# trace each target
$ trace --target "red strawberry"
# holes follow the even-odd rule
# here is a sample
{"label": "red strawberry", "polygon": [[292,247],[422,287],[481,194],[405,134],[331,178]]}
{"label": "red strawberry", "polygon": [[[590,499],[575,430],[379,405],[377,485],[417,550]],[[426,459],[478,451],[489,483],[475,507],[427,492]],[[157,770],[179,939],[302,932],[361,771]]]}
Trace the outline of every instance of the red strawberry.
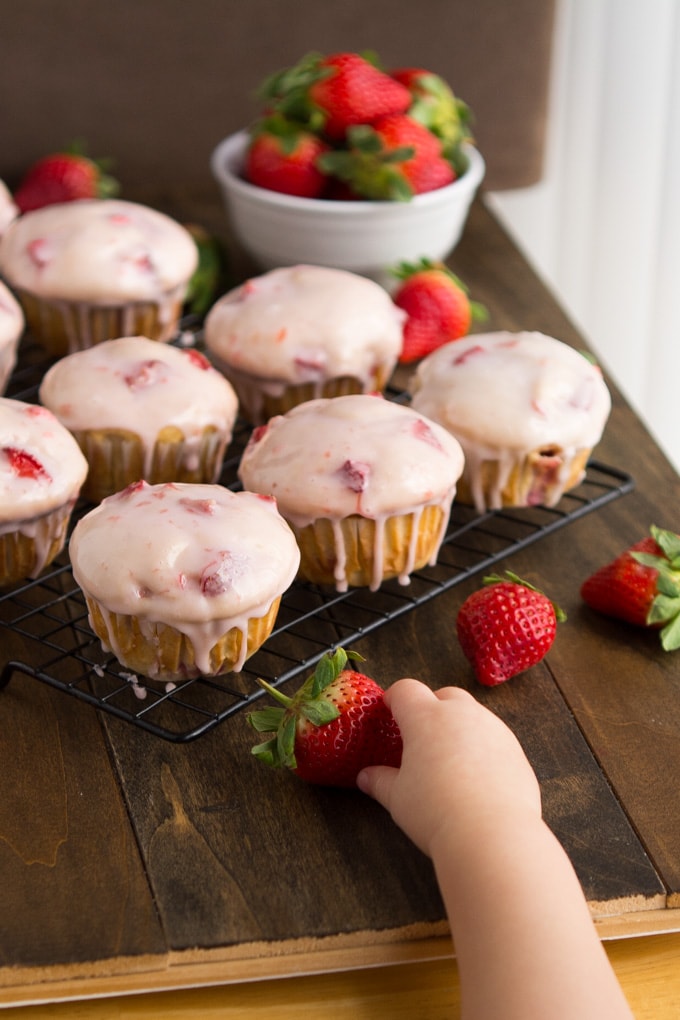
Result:
{"label": "red strawberry", "polygon": [[411,96],[408,90],[359,54],[349,52],[330,55],[320,62],[320,68],[324,73],[311,87],[309,92],[310,100],[325,114],[324,131],[329,138],[342,139],[351,125],[374,123],[381,116],[406,112],[411,102]]}
{"label": "red strawberry", "polygon": [[448,84],[441,76],[421,68],[404,68],[390,72],[392,77],[408,88],[413,100],[408,112],[410,116],[421,123],[441,139],[445,158],[451,162],[459,174],[465,170],[465,159],[460,150],[461,143],[471,140],[470,127],[471,114],[468,106],[456,97]]}
{"label": "red strawberry", "polygon": [[314,133],[321,133],[336,141],[342,140],[348,128],[353,125],[371,123],[382,115],[406,111],[411,102],[411,94],[407,88],[376,67],[373,60],[352,51],[325,56],[315,53],[308,54],[295,65],[268,78],[259,92],[272,108],[293,119],[306,124]]}
{"label": "red strawberry", "polygon": [[355,194],[371,200],[409,200],[412,196],[452,183],[455,178],[453,168],[442,156],[441,142],[425,127],[406,114],[396,114],[381,117],[371,125],[365,124],[352,127],[347,131],[347,149],[330,152],[321,158],[320,165],[323,170],[348,184]]}
{"label": "red strawberry", "polygon": [[261,120],[251,133],[251,139],[246,156],[244,175],[249,182],[265,189],[300,197],[318,198],[326,187],[326,176],[318,169],[317,158],[329,148],[323,141],[310,132],[282,117],[272,116]]}
{"label": "red strawberry", "polygon": [[510,572],[506,572],[505,578],[494,575],[483,579],[486,586],[466,598],[459,610],[456,623],[458,638],[464,653],[473,666],[477,680],[485,686],[494,686],[524,671],[541,661],[552,645],[556,634],[557,623],[565,618],[564,613],[543,593]]}
{"label": "red strawberry", "polygon": [[349,658],[360,659],[358,655],[339,648],[333,653],[327,653],[319,662],[314,673],[291,699],[262,680],[257,681],[283,705],[252,712],[247,718],[258,732],[272,734],[271,738],[251,749],[254,755],[273,767],[289,767],[301,778],[311,783],[330,786],[353,787],[360,769],[368,765],[385,764],[397,767],[401,764],[402,744],[399,728],[384,701],[384,691],[376,682],[359,672],[345,668]]}
{"label": "red strawberry", "polygon": [[103,172],[103,163],[91,159],[76,150],[54,153],[40,159],[27,170],[14,195],[14,200],[22,214],[48,205],[82,199],[112,197],[119,189],[115,180]]}
{"label": "red strawberry", "polygon": [[36,457],[27,451],[12,447],[3,447],[2,452],[8,460],[11,471],[20,478],[43,479],[50,480],[50,475]]}
{"label": "red strawberry", "polygon": [[649,535],[631,546],[609,563],[602,566],[583,582],[580,593],[587,605],[598,612],[638,626],[660,629],[662,647],[669,652],[680,647],[680,535],[652,526]]}
{"label": "red strawberry", "polygon": [[402,364],[412,362],[428,354],[445,343],[461,338],[468,333],[472,320],[483,318],[486,313],[482,306],[469,300],[466,286],[442,263],[424,259],[415,264],[402,263],[393,273],[402,281],[392,296],[395,304],[408,314],[404,327],[402,351],[399,359]]}

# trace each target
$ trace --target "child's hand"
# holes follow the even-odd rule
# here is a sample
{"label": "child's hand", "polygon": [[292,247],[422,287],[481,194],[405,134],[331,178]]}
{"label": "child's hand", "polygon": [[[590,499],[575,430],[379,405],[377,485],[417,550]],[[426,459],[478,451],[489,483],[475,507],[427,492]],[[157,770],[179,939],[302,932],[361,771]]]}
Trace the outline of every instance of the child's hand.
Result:
{"label": "child's hand", "polygon": [[358,779],[359,788],[380,802],[391,814],[394,820],[422,851],[431,856],[440,837],[449,840],[483,831],[486,822],[494,826],[507,819],[529,815],[540,817],[540,793],[535,775],[518,741],[507,726],[463,689],[448,687],[434,692],[416,679],[401,679],[386,692],[386,700],[400,728],[404,746],[401,769],[376,766],[363,770]]}

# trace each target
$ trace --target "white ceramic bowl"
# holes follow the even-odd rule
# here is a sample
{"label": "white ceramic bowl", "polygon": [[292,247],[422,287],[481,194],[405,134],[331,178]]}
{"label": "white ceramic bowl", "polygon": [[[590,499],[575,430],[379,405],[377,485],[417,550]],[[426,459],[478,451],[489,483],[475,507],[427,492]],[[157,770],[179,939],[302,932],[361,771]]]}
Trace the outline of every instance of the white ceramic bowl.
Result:
{"label": "white ceramic bowl", "polygon": [[377,279],[385,285],[389,283],[389,267],[403,261],[414,261],[421,258],[444,259],[453,249],[461,236],[472,200],[485,172],[485,162],[476,147],[466,146],[469,163],[467,171],[454,183],[404,202],[394,201],[350,201],[311,199],[285,195],[249,184],[240,175],[249,134],[244,130],[226,138],[216,147],[211,157],[211,169],[221,188],[228,216],[236,239],[258,266],[265,270],[281,266],[307,263],[341,268]]}

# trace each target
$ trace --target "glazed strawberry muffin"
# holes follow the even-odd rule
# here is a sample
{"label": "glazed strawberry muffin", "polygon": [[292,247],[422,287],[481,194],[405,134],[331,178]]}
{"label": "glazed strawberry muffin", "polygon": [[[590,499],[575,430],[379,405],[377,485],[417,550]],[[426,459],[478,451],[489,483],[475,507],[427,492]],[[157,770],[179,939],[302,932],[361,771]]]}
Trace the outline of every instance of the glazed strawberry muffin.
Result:
{"label": "glazed strawberry muffin", "polygon": [[187,286],[199,260],[196,246],[188,231],[169,217],[151,208],[127,201],[95,199],[52,205],[24,214],[10,224],[0,242],[0,270],[21,302],[30,330],[49,353],[59,356],[118,336],[145,335],[155,340],[169,340],[175,333]]}
{"label": "glazed strawberry muffin", "polygon": [[579,352],[560,341],[538,332],[474,334],[443,346],[421,361],[409,385],[414,408],[444,426],[458,439],[465,453],[465,468],[458,489],[459,499],[474,504],[479,511],[507,506],[555,505],[566,491],[581,483],[590,453],[600,439],[611,409],[610,395],[599,368]]}
{"label": "glazed strawberry muffin", "polygon": [[71,514],[87,472],[87,464],[75,440],[47,409],[17,400],[0,397],[0,586],[37,576],[55,557],[63,547]]}
{"label": "glazed strawberry muffin", "polygon": [[239,476],[245,488],[273,496],[296,536],[301,552],[301,578],[344,591],[350,586],[366,586],[375,591],[385,579],[397,577],[400,583],[407,584],[413,571],[436,561],[463,466],[463,455],[459,443],[443,428],[409,408],[378,396],[358,394],[309,401],[255,429],[240,463]]}
{"label": "glazed strawberry muffin", "polygon": [[383,391],[394,368],[401,349],[404,315],[394,304],[385,290],[373,281],[342,270],[316,266],[300,265],[273,270],[250,280],[223,296],[212,308],[205,322],[205,343],[212,360],[235,386],[242,412],[253,423],[260,423],[306,400],[349,393]]}
{"label": "glazed strawberry muffin", "polygon": [[68,545],[74,577],[85,595],[91,625],[106,650],[111,650],[123,666],[152,680],[169,681],[241,670],[244,662],[270,636],[281,598],[295,577],[300,557],[293,534],[277,510],[274,500],[246,492],[235,492],[218,485],[163,484],[154,486],[141,481],[108,498],[78,521]]}
{"label": "glazed strawberry muffin", "polygon": [[91,467],[82,494],[95,502],[142,478],[152,483],[175,481],[210,484],[218,479],[226,447],[231,439],[238,406],[233,388],[199,351],[159,343],[141,336],[110,340],[58,360],[45,374],[39,392],[41,401],[76,438]]}
{"label": "glazed strawberry muffin", "polygon": [[20,306],[6,286],[0,280],[0,395],[5,391],[8,381],[16,363],[18,344],[24,329],[24,318]]}

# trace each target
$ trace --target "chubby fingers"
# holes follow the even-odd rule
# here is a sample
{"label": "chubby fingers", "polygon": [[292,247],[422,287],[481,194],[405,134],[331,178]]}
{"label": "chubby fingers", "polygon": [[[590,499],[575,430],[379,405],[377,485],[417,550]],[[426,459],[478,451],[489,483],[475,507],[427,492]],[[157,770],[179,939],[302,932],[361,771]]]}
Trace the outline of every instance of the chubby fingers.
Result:
{"label": "chubby fingers", "polygon": [[374,799],[383,806],[386,810],[390,811],[392,786],[398,774],[398,769],[387,766],[369,766],[360,771],[356,779],[357,786],[361,791]]}
{"label": "chubby fingers", "polygon": [[385,693],[385,701],[402,731],[402,735],[410,730],[412,721],[415,727],[419,726],[423,713],[433,711],[437,702],[448,701],[457,703],[462,710],[475,710],[479,707],[473,696],[464,689],[456,687],[444,687],[434,691],[422,682],[412,678],[404,678],[395,682]]}
{"label": "chubby fingers", "polygon": [[[473,697],[463,689],[450,687],[444,688],[434,691],[420,681],[413,678],[404,678],[395,682],[385,693],[385,702],[390,709],[401,731],[403,739],[407,743],[429,732],[433,722],[430,717],[433,712],[438,712],[437,704],[443,701],[458,701],[463,708],[476,703]],[[385,766],[372,766],[362,770],[357,779],[357,785],[362,791],[375,799],[389,811],[392,797],[392,789],[398,774],[398,769]]]}
{"label": "chubby fingers", "polygon": [[[419,704],[431,702],[434,697],[433,692],[421,682],[412,678],[404,678],[395,682],[385,693],[385,702],[390,709],[403,734],[403,726]],[[372,797],[389,811],[390,807],[392,787],[399,771],[395,768],[386,766],[371,766],[362,770],[357,777],[357,785],[361,791]]]}

